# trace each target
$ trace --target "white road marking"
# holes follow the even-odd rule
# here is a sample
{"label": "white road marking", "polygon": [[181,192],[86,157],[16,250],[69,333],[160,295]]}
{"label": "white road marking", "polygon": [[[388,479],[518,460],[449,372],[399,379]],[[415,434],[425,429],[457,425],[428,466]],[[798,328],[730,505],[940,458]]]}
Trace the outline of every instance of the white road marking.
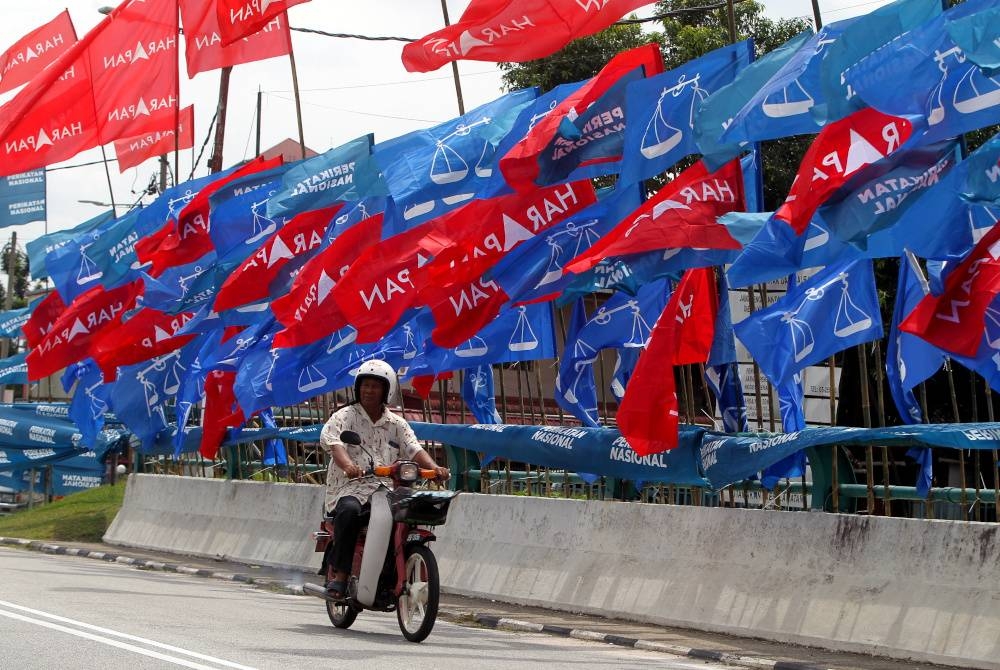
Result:
{"label": "white road marking", "polygon": [[[22,621],[123,649],[197,670],[218,670],[218,666],[233,668],[239,670],[254,670],[252,667],[187,650],[160,642],[108,629],[0,600],[0,607],[17,610],[53,621],[48,621],[0,609],[0,616]],[[191,660],[169,655],[117,640],[111,637],[120,638],[211,663],[216,665],[204,665]],[[56,621],[95,632],[91,633],[51,622]]]}

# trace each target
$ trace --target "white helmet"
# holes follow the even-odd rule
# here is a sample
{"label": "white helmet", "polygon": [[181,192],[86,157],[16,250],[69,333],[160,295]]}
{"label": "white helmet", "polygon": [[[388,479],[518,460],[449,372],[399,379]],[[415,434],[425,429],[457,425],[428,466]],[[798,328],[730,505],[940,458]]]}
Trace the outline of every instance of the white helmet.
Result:
{"label": "white helmet", "polygon": [[360,400],[360,385],[364,378],[374,378],[384,382],[385,390],[383,397],[383,404],[389,404],[395,402],[398,390],[398,382],[396,373],[392,366],[381,360],[371,360],[365,362],[357,369],[354,386],[356,399]]}

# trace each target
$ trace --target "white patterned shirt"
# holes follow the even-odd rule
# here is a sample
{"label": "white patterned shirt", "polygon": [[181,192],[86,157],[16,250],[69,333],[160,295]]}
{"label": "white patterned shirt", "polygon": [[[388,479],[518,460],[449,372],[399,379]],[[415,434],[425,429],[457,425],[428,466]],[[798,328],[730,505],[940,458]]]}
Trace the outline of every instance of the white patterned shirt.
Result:
{"label": "white patterned shirt", "polygon": [[[327,476],[327,489],[325,499],[325,508],[328,513],[332,512],[341,496],[355,496],[363,504],[368,502],[372,494],[377,490],[379,479],[371,477],[350,480],[332,458],[332,447],[336,445],[344,448],[353,462],[364,470],[370,466],[370,460],[366,450],[370,453],[376,466],[388,465],[400,458],[411,461],[418,452],[424,451],[406,420],[385,408],[378,421],[373,422],[360,404],[351,404],[340,409],[332,415],[321,431],[320,443],[331,456]],[[344,430],[354,431],[361,437],[361,447],[345,444],[339,438]],[[400,446],[398,450],[389,445],[390,439]],[[391,480],[383,479],[384,484],[391,485]]]}

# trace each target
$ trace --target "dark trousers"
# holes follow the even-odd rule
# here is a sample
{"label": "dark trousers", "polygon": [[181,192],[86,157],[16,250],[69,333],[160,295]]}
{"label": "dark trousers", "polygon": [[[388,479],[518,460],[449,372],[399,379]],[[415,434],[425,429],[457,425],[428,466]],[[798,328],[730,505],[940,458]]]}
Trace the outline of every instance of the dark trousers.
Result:
{"label": "dark trousers", "polygon": [[332,552],[332,561],[334,570],[350,574],[352,566],[354,551],[359,534],[362,528],[362,513],[370,507],[369,502],[363,505],[358,499],[352,496],[345,496],[339,499],[331,516],[334,520],[334,546]]}

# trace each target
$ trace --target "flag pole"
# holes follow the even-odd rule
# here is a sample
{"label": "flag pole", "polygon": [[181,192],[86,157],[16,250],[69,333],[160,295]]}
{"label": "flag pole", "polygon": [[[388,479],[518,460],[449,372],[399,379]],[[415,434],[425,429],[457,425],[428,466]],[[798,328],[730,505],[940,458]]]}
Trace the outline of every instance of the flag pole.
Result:
{"label": "flag pole", "polygon": [[222,171],[223,159],[223,150],[228,100],[229,83],[233,66],[226,66],[221,69],[216,129],[213,152],[209,162],[210,173],[216,173]]}
{"label": "flag pole", "polygon": [[[465,111],[464,102],[457,62],[452,59],[451,64],[453,77],[455,85],[459,115],[464,115]],[[447,0],[441,0],[442,12],[445,26],[451,26],[447,5]],[[729,0],[731,5],[732,0]]]}
{"label": "flag pole", "polygon": [[[175,184],[178,180],[178,176],[181,174],[179,164],[180,104],[180,41],[181,29],[180,18],[180,0],[175,3],[175,19],[176,23],[175,42],[177,54],[175,61],[175,114],[174,166]],[[161,192],[165,191],[166,181],[167,158],[165,154],[161,159]]]}
{"label": "flag pole", "polygon": [[[288,34],[288,54],[291,71],[294,98],[296,111],[296,115],[301,155],[302,160],[306,158],[306,146],[304,140],[304,135],[300,93],[297,70],[293,47],[291,39],[291,32],[289,27]],[[286,28],[288,19],[285,13]]]}
{"label": "flag pole", "polygon": [[105,146],[102,143],[101,148],[102,155],[109,192],[110,201],[112,209],[112,217],[117,219],[117,214],[111,179],[108,164],[108,160],[106,154]]}

